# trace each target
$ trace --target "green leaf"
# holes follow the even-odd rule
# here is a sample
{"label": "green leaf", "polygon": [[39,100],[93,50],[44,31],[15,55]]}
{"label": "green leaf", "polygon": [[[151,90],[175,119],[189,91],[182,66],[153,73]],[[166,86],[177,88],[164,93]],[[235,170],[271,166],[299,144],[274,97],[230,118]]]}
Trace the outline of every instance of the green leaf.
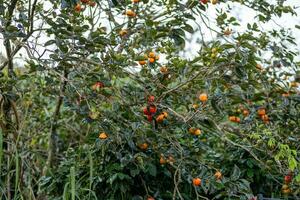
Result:
{"label": "green leaf", "polygon": [[146,167],[146,171],[150,173],[149,174],[155,177],[157,175],[157,171],[156,166],[151,163],[149,163]]}
{"label": "green leaf", "polygon": [[234,181],[238,180],[241,174],[241,172],[239,168],[235,165],[233,169],[233,170],[232,174],[230,178],[232,178],[230,179]]}
{"label": "green leaf", "polygon": [[297,166],[297,162],[295,158],[293,157],[292,156],[289,160],[289,169],[293,171],[294,171]]}

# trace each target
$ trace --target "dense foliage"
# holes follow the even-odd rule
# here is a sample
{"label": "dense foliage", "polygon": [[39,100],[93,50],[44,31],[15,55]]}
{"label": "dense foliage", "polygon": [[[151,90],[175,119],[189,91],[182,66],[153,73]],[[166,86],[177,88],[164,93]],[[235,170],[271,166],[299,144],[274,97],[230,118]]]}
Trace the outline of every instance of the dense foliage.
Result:
{"label": "dense foliage", "polygon": [[[296,11],[282,0],[271,3],[267,0],[226,0],[190,0],[186,1],[170,0],[58,0],[0,0],[0,28],[6,59],[1,60],[0,90],[1,94],[0,143],[0,199],[84,199],[165,199],[252,199],[258,195],[295,198],[300,192],[299,151],[300,124],[299,65],[292,30],[277,27],[271,30],[262,30],[263,25],[286,15],[296,15]],[[242,23],[233,15],[232,6],[246,7],[256,13],[255,21],[248,24],[245,31],[240,30]],[[26,55],[21,63],[15,57],[23,50]],[[216,36],[209,40],[205,32],[210,32]],[[212,9],[216,13],[215,19],[207,12]],[[185,48],[192,44],[193,53]],[[191,43],[190,37],[198,39]]]}

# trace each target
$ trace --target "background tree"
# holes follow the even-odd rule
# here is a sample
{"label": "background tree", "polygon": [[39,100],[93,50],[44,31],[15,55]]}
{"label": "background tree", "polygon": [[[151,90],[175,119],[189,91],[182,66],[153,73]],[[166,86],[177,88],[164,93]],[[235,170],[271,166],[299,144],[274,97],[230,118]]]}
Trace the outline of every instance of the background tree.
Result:
{"label": "background tree", "polygon": [[[1,135],[0,139],[1,192],[4,199],[206,199],[249,199],[259,193],[269,196],[297,196],[299,192],[299,160],[297,140],[299,136],[299,96],[297,52],[293,50],[295,43],[290,30],[281,29],[268,31],[260,29],[258,23],[263,24],[287,13],[295,15],[295,10],[281,1],[272,4],[267,1],[199,1],[153,0],[115,1],[65,0],[59,1],[15,0],[10,2],[1,2],[1,28],[7,59],[1,65]],[[238,31],[241,25],[231,13],[231,7],[235,2],[257,12],[257,21],[247,25],[247,31]],[[200,36],[194,56],[190,58],[183,56],[190,35]],[[25,67],[14,68],[14,57],[22,48],[26,50],[27,56]],[[203,32],[206,28],[218,36],[208,42]],[[216,7],[217,15],[215,19],[209,17],[205,11],[211,7]]]}

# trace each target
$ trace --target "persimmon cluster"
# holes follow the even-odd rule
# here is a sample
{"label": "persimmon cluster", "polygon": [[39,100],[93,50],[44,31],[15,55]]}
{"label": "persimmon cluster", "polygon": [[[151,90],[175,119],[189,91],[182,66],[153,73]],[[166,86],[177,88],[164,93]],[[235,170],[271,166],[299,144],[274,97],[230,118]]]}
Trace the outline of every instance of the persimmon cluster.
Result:
{"label": "persimmon cluster", "polygon": [[96,6],[96,2],[91,0],[79,0],[81,1],[77,3],[74,9],[76,13],[77,12],[78,13],[82,11],[83,9],[81,5],[81,3],[85,5],[90,5],[88,6],[94,7]]}
{"label": "persimmon cluster", "polygon": [[259,116],[262,120],[263,122],[267,124],[268,122],[269,124],[269,117],[266,112],[265,108],[259,108],[257,112]]}
{"label": "persimmon cluster", "polygon": [[284,176],[284,183],[282,187],[282,192],[283,194],[287,194],[291,193],[291,189],[290,189],[289,185],[292,181],[293,177],[293,172],[290,171],[287,175]]}
{"label": "persimmon cluster", "polygon": [[139,64],[142,65],[148,64],[147,63],[146,59],[147,60],[148,58],[149,63],[155,63],[158,59],[159,61],[160,56],[156,54],[153,52],[149,52],[148,55],[145,55],[143,60],[139,60]]}
{"label": "persimmon cluster", "polygon": [[147,101],[148,105],[143,109],[143,113],[147,116],[147,119],[150,123],[153,119],[153,117],[157,111],[157,107],[154,104],[155,97],[152,95],[151,94],[148,98],[148,103]]}

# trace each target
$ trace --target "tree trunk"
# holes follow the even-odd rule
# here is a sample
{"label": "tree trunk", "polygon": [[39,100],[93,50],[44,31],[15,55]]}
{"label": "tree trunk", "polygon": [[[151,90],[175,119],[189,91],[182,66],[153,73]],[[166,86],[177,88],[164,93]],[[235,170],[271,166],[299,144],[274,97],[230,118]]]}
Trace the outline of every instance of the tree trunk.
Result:
{"label": "tree trunk", "polygon": [[47,161],[45,167],[43,171],[43,175],[46,175],[47,172],[52,166],[55,155],[55,152],[57,148],[57,132],[56,134],[58,120],[59,120],[60,111],[63,101],[67,83],[68,73],[65,69],[64,72],[61,82],[60,89],[60,93],[58,97],[57,96],[57,101],[54,113],[53,114],[48,140],[48,154]]}

